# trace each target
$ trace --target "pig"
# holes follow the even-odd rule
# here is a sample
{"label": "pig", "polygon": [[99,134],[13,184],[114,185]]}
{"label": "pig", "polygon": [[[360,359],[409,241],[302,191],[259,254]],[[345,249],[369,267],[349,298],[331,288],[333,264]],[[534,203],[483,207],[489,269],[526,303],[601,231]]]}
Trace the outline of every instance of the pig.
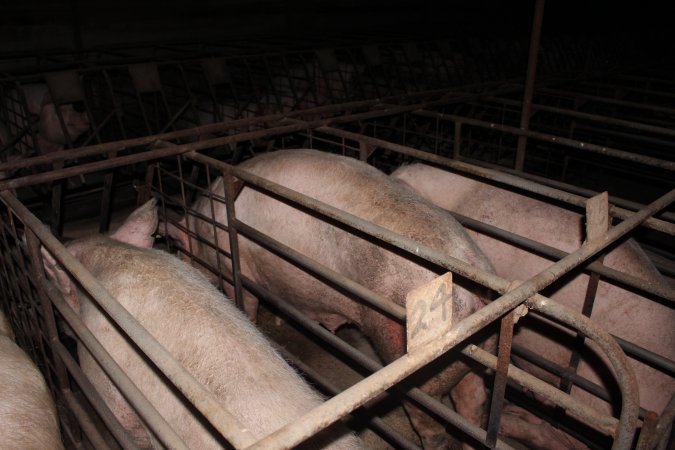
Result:
{"label": "pig", "polygon": [[[31,156],[32,152],[37,150],[41,155],[63,150],[68,143],[66,135],[57,115],[56,108],[46,85],[41,83],[23,85],[21,91],[25,104],[24,112],[29,122],[33,117],[38,119],[33,125],[37,141],[30,144],[25,136],[12,147],[4,148],[12,141],[13,137],[22,132],[15,122],[20,124],[21,120],[17,117],[12,118],[9,123],[0,123],[0,149],[4,149],[0,157],[0,162],[11,162],[24,157]],[[71,144],[91,128],[88,114],[77,105],[73,104],[59,105],[59,111],[64,121],[65,131],[70,139]],[[13,102],[20,102],[21,96],[16,90],[10,94]],[[8,112],[16,110],[16,106],[9,103],[10,99],[5,99],[5,106]],[[2,171],[0,175],[0,180],[13,175],[12,171]],[[49,170],[48,166],[40,166],[40,170]],[[80,184],[74,177],[70,183]]]}
{"label": "pig", "polygon": [[[134,211],[112,235],[81,238],[71,242],[67,248],[136,319],[229,411],[257,438],[261,438],[290,422],[321,403],[322,399],[279,355],[248,319],[199,272],[169,253],[150,248],[153,242],[152,234],[158,224],[156,202],[152,199]],[[194,415],[191,405],[187,405],[174,388],[152,369],[146,358],[137,354],[108,318],[102,314],[90,299],[78,291],[70,278],[49,254],[45,253],[45,270],[58,286],[66,300],[109,353],[190,448],[206,449],[222,447],[223,443],[209,433],[209,425]],[[79,345],[78,352],[82,369],[118,419],[141,448],[160,448],[159,444],[142,424],[139,418],[85,348]],[[308,448],[347,449],[363,448],[355,435],[334,427],[307,441]]]}
{"label": "pig", "polygon": [[28,112],[38,116],[37,128],[40,152],[44,154],[62,150],[67,143],[66,132],[71,143],[75,141],[90,128],[90,122],[87,112],[75,104],[65,104],[59,106],[59,112],[62,116],[65,127],[65,132],[60,122],[56,110],[56,106],[53,101],[46,85],[42,84],[31,84],[23,86]]}
{"label": "pig", "polygon": [[[422,164],[413,164],[398,168],[391,176],[441,207],[559,249],[568,252],[576,250],[583,243],[583,216],[575,212],[476,180]],[[660,303],[648,300],[629,290],[601,281],[598,290],[591,318],[611,333],[657,353],[671,360],[675,360],[675,310]],[[469,231],[471,236],[492,263],[498,275],[510,280],[515,279],[525,280],[543,270],[551,261],[478,232]],[[569,364],[573,337],[556,327],[541,328],[541,321],[521,320],[514,339],[515,343],[546,357],[565,368]],[[639,394],[642,406],[649,410],[661,412],[675,390],[675,379],[636,360],[630,358],[630,363],[639,381]],[[604,259],[604,265],[665,287],[665,282],[646,255],[634,240],[630,239],[608,252]],[[547,289],[544,294],[580,313],[588,280],[588,275],[579,274],[566,277]],[[578,373],[611,391],[616,391],[607,370],[589,345],[583,356]],[[611,405],[575,387],[572,394],[598,410],[612,413]],[[560,381],[547,372],[523,361],[518,361],[531,373],[556,385]]]}
{"label": "pig", "polygon": [[57,412],[50,392],[41,373],[29,357],[14,341],[14,333],[4,313],[0,310],[0,427],[0,448],[8,450],[39,449],[61,450],[64,448],[61,440]]}
{"label": "pig", "polygon": [[[240,168],[338,208],[488,271],[492,271],[490,264],[457,221],[443,211],[397,183],[378,170],[355,159],[313,150],[302,149],[279,151],[260,155],[240,164]],[[403,306],[408,292],[435,279],[443,271],[406,258],[246,187],[237,197],[235,207],[238,219],[316,261]],[[388,363],[404,355],[406,349],[405,326],[376,310],[358,303],[291,264],[242,237],[239,244],[241,272],[268,290],[284,298],[332,332],[345,323],[355,324],[369,338],[384,361]],[[451,396],[458,411],[477,424],[484,420],[486,402],[485,389],[479,376],[471,383],[457,383],[466,374],[466,367],[448,354],[433,366],[438,373],[424,381],[422,388],[431,395],[442,397],[452,386]],[[189,214],[176,224],[168,224],[165,231],[187,251],[217,268],[215,241],[224,251],[229,249],[228,234],[220,229],[215,237],[212,224]],[[444,448],[455,441],[441,425],[408,404],[411,420],[425,448]],[[453,289],[453,307],[457,306],[459,320],[481,308],[488,291],[456,276]],[[203,194],[191,208],[195,212],[211,218],[211,203]],[[213,218],[220,223],[227,224],[225,204],[215,201]],[[244,300],[247,313],[254,318],[257,300],[248,294]],[[208,189],[212,192],[223,196],[224,187],[222,178],[217,178]],[[188,238],[187,228],[204,240]],[[459,395],[461,391],[471,391],[471,395]]]}

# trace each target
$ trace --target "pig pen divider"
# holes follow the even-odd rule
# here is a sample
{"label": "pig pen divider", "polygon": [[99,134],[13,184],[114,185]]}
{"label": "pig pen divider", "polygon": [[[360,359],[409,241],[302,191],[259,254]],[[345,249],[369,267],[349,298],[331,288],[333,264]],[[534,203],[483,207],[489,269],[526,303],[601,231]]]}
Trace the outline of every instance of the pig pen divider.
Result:
{"label": "pig pen divider", "polygon": [[[507,288],[505,281],[470,266],[468,267],[460,261],[453,260],[443,255],[439,255],[419,244],[398,236],[394,237],[385,230],[329,206],[236,168],[197,153],[190,153],[185,157],[207,164],[225,172],[230,173],[245,182],[301,205],[307,207],[351,227],[417,255],[420,255],[444,267],[501,292],[505,292]],[[612,230],[612,238],[605,242],[594,242],[590,245],[586,245],[576,252],[553,266],[539,276],[541,282],[546,285],[572,268],[580,264],[594,253],[637,226],[649,216],[667,205],[672,199],[667,196]],[[624,392],[623,400],[627,402],[623,408],[629,408],[629,412],[621,411],[629,416],[628,423],[632,423],[631,414],[637,417],[634,379],[631,386]],[[620,364],[622,354],[615,342],[609,336],[585,331],[585,335],[602,336],[603,343],[614,358],[613,363]],[[625,433],[633,434],[624,429],[617,432],[617,442],[625,446],[629,440]],[[631,384],[630,371],[623,367],[619,372],[619,377]],[[539,304],[534,299],[532,305],[536,305],[535,309],[545,309],[550,299]],[[564,267],[555,275],[551,275],[553,268]],[[529,292],[525,299],[538,291],[535,286],[534,292]],[[231,226],[237,226],[237,222],[233,222]],[[572,321],[577,327],[579,322]],[[557,316],[558,321],[564,316]],[[582,260],[577,258],[583,254]],[[523,290],[522,286],[516,290]],[[633,425],[628,425],[629,430]],[[486,279],[492,281],[486,283]]]}
{"label": "pig pen divider", "polygon": [[[196,159],[203,158],[203,156],[198,154],[190,154],[185,156],[188,158],[194,158]],[[5,199],[9,194],[5,192],[4,194],[3,192],[3,199]],[[245,174],[244,173],[240,174],[237,174],[235,171],[235,175],[240,175],[244,178],[245,178]],[[20,209],[20,205],[16,205],[16,208],[11,208],[14,209]],[[383,233],[375,231],[378,236]],[[55,246],[50,249],[53,251],[57,244],[54,244]],[[410,244],[410,249],[412,249],[414,244]],[[69,256],[64,256],[64,260],[69,258]],[[213,163],[213,161],[209,159],[208,162]],[[63,176],[65,175],[61,174],[57,176]],[[113,161],[108,161],[108,163],[112,162]],[[49,233],[45,231],[45,233],[47,233],[48,234]],[[44,236],[40,236],[41,238]],[[14,205],[14,203],[11,204]]]}

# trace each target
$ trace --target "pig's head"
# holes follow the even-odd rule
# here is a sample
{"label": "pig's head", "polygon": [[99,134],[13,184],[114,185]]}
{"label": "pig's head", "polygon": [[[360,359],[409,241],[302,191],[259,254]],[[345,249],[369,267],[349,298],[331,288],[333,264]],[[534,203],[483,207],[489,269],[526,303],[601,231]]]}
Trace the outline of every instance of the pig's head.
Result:
{"label": "pig's head", "polygon": [[[41,137],[48,142],[61,145],[67,144],[66,135],[57,115],[56,106],[51,100],[46,100],[43,104],[39,114],[38,131]],[[65,126],[65,130],[72,143],[90,128],[90,121],[86,111],[80,103],[60,105],[58,108]]]}
{"label": "pig's head", "polygon": [[[78,260],[83,261],[95,247],[99,243],[110,239],[142,248],[151,248],[154,242],[153,234],[157,227],[158,223],[156,200],[153,198],[132,212],[120,227],[108,237],[102,236],[85,237],[70,242],[66,247],[69,253]],[[49,277],[62,294],[64,299],[75,311],[79,313],[80,307],[77,285],[67,272],[43,246],[42,253],[45,271]]]}

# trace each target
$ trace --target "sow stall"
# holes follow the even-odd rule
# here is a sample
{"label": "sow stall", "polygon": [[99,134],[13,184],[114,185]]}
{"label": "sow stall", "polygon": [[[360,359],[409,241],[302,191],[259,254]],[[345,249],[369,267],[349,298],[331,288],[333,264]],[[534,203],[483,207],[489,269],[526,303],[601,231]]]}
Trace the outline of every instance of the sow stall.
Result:
{"label": "sow stall", "polygon": [[[496,437],[505,394],[514,402],[512,385],[524,387],[543,396],[589,426],[589,436],[576,436],[595,448],[653,448],[664,435],[673,413],[673,405],[660,417],[639,409],[635,381],[622,353],[628,350],[663,366],[663,371],[673,376],[673,363],[623,342],[623,352],[614,339],[582,315],[569,312],[536,293],[643,223],[672,236],[674,224],[652,217],[674,200],[672,191],[637,212],[620,211],[621,224],[609,229],[604,238],[587,244],[554,264],[532,279],[518,286],[454,259],[430,251],[422,245],[252,175],[208,155],[220,146],[241,146],[253,140],[265,149],[314,148],[385,163],[382,167],[412,157],[503,181],[510,177],[471,166],[364,132],[370,119],[396,124],[396,115],[419,110],[425,99],[432,106],[431,94],[401,99],[398,113],[390,107],[378,110],[378,102],[355,102],[291,114],[289,118],[277,116],[249,119],[108,143],[22,161],[23,166],[46,161],[108,154],[106,159],[78,164],[66,168],[2,181],[3,308],[8,311],[23,347],[40,363],[61,408],[64,438],[73,448],[82,445],[131,447],[127,436],[88,385],[72,355],[72,343],[63,332],[64,321],[75,332],[76,340],[95,347],[95,338],[87,333],[43,273],[39,246],[47,247],[80,283],[102,305],[145,354],[165,373],[180,372],[171,358],[166,358],[142,329],[129,318],[86,271],[81,270],[57,240],[10,191],[81,175],[128,167],[139,190],[139,203],[151,195],[159,199],[166,220],[177,220],[170,212],[190,213],[189,205],[212,177],[221,174],[232,182],[226,198],[211,196],[213,202],[225,202],[236,212],[233,193],[245,185],[318,215],[347,230],[429,261],[443,272],[449,271],[488,287],[500,297],[429,344],[422,345],[384,368],[345,346],[343,342],[292,309],[285,300],[265,291],[237,270],[237,251],[222,254],[222,266],[206,268],[217,273],[221,284],[226,282],[250,291],[271,304],[290,322],[289,316],[355,358],[357,363],[374,373],[298,421],[255,444],[214,419],[224,412],[202,407],[203,393],[198,395],[196,407],[237,448],[285,448],[297,444],[321,428],[362,406],[366,401],[388,389],[447,351],[459,352],[495,372],[487,378],[493,396],[487,430],[472,425],[445,406],[406,384],[402,389],[415,401],[450,423],[450,433],[503,449],[510,446]],[[571,396],[516,370],[509,362],[511,339],[503,338],[497,356],[462,341],[501,318],[502,336],[508,336],[524,303],[532,314],[541,314],[582,333],[601,347],[611,362],[621,392],[622,412],[616,419],[590,410]],[[238,221],[226,230],[235,241],[241,234],[335,285],[389,311],[398,320],[405,321],[406,312],[330,272]],[[161,440],[168,444],[175,438],[148,405],[136,406]],[[581,197],[570,194],[563,197],[558,192],[525,180],[515,180],[515,186],[579,205]],[[619,273],[618,278],[633,289],[648,289],[647,294],[672,307],[673,292],[633,284]],[[387,444],[396,448],[415,446],[375,422]],[[228,129],[239,130],[218,138],[189,143],[191,137]],[[179,374],[170,377],[181,392],[200,390]],[[639,438],[634,438],[639,416],[644,420]],[[130,399],[139,397],[133,386],[128,386]],[[460,99],[476,93],[450,93]],[[608,273],[595,263],[592,268],[609,277]],[[543,364],[542,355],[533,356]],[[239,288],[236,301],[241,304]]]}

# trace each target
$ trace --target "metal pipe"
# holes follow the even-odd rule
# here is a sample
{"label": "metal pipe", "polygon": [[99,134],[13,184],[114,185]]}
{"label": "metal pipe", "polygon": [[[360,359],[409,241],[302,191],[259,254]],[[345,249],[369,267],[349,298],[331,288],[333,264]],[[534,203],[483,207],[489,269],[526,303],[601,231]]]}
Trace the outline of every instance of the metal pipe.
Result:
{"label": "metal pipe", "polygon": [[[86,269],[80,262],[73,258],[57,239],[49,233],[44,225],[15,198],[7,192],[0,192],[0,196],[17,214],[26,226],[32,229],[52,255],[63,264],[68,271],[77,278],[81,286],[96,300],[103,309],[138,346],[145,354],[230,443],[236,447],[244,447],[255,441],[251,433],[239,424],[237,420],[220,405],[205,388],[186,371],[136,320],[133,316],[114,299]],[[172,435],[177,437],[166,424],[164,431],[158,433],[157,437],[163,440]],[[105,351],[91,334],[88,340],[90,345],[100,347],[97,353],[102,355]],[[182,447],[178,438],[173,445]],[[124,377],[123,373],[120,369],[117,376]],[[111,370],[119,369],[115,363]],[[129,381],[130,389],[133,384]]]}
{"label": "metal pipe", "polygon": [[[294,445],[306,438],[300,430],[311,429],[315,431],[327,425],[348,412],[350,407],[358,406],[430,361],[491,321],[497,318],[564,274],[568,270],[582,263],[591,256],[636,227],[650,215],[666,206],[675,199],[675,189],[619,225],[610,229],[603,238],[586,242],[581,248],[466,319],[462,320],[454,329],[455,333],[450,333],[438,342],[425,345],[397,360],[370,377],[315,409],[312,415],[305,415],[292,425],[287,426],[256,444],[253,448],[263,448],[264,443],[281,442],[285,445]],[[577,315],[575,323],[587,336],[591,337],[602,347],[617,372],[622,393],[623,405],[620,424],[613,448],[629,448],[632,437],[631,429],[637,418],[637,384],[620,349],[610,336],[600,330],[590,329],[594,326],[587,319]],[[565,312],[546,299],[539,301],[536,297],[527,302],[532,306],[543,311],[559,320],[570,319]]]}
{"label": "metal pipe", "polygon": [[[534,89],[542,26],[545,0],[536,0],[534,14],[527,69],[521,116],[520,127],[521,131],[528,131],[530,120],[532,113],[532,100],[534,93]],[[519,135],[517,143],[515,170],[519,171],[523,171],[525,156],[525,148],[527,143],[527,139],[526,135]]]}
{"label": "metal pipe", "polygon": [[649,105],[631,101],[621,100],[614,98],[600,96],[588,94],[581,92],[557,89],[553,88],[542,88],[537,90],[538,92],[546,94],[556,95],[560,97],[569,96],[586,100],[596,101],[602,103],[619,106],[627,106],[633,108],[646,110],[650,112],[661,113],[667,114],[673,116],[675,115],[675,110],[674,108],[655,105]]}
{"label": "metal pipe", "polygon": [[603,155],[632,162],[635,162],[649,166],[671,171],[675,171],[675,162],[637,154],[621,150],[545,133],[520,129],[515,127],[504,125],[452,114],[446,114],[424,110],[417,110],[412,113],[422,116],[451,122],[460,121],[465,124],[487,129],[500,131],[518,136],[523,136],[534,139],[580,150]]}
{"label": "metal pipe", "polygon": [[[396,445],[396,449],[413,450],[423,450],[419,446],[411,442],[401,435],[378,416],[368,417],[355,410],[352,414],[357,417],[361,416],[367,420],[370,427],[377,433],[386,436],[385,440]],[[283,348],[277,349],[286,360],[293,366],[320,386],[332,396],[339,394],[342,390],[336,386],[329,380],[307,365]],[[369,407],[362,407],[363,410],[368,411]]]}
{"label": "metal pipe", "polygon": [[[629,129],[663,135],[671,137],[675,137],[675,130],[668,128],[629,121],[627,120],[604,116],[557,107],[555,107],[539,104],[531,104],[531,108],[537,111],[543,111],[557,113],[567,116],[576,118],[585,119],[594,122],[610,125],[620,126]],[[521,101],[497,97],[485,97],[486,100],[514,106],[522,105]]]}

